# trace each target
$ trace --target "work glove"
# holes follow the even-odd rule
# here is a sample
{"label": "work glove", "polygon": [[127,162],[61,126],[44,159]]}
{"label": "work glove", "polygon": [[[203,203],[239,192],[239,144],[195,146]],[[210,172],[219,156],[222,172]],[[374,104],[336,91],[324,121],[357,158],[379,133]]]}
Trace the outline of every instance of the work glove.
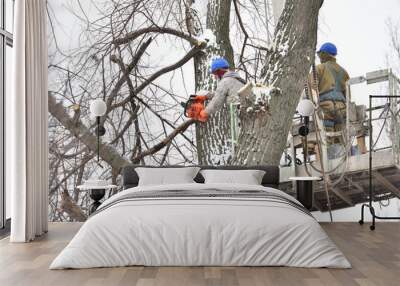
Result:
{"label": "work glove", "polygon": [[201,110],[198,118],[198,121],[203,122],[203,123],[207,121],[208,119],[208,113],[204,110],[202,110],[202,112]]}

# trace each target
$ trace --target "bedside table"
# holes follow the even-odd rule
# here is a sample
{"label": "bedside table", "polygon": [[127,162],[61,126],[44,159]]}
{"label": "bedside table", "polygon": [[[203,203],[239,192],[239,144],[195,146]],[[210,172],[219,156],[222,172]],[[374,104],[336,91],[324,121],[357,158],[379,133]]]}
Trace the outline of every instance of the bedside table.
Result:
{"label": "bedside table", "polygon": [[93,202],[89,210],[89,215],[96,211],[96,210],[101,204],[100,200],[104,197],[105,193],[106,190],[115,188],[118,186],[114,185],[94,185],[84,184],[76,187],[81,191],[89,191],[89,195]]}
{"label": "bedside table", "polygon": [[313,205],[313,182],[315,181],[319,181],[322,179],[319,177],[291,177],[288,179],[296,182],[297,198],[297,200],[303,204],[308,210],[312,210],[311,209]]}

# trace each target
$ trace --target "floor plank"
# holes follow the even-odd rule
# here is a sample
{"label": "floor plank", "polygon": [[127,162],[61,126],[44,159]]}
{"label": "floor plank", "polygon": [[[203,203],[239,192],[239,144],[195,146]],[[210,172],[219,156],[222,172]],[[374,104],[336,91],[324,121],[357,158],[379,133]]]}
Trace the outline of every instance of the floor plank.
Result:
{"label": "floor plank", "polygon": [[179,286],[189,285],[198,286],[241,286],[294,285],[315,286],[319,285],[380,286],[400,286],[400,280],[397,275],[400,271],[400,222],[379,222],[375,232],[370,231],[367,225],[360,226],[356,223],[325,223],[321,224],[330,237],[344,253],[352,264],[353,269],[315,269],[280,267],[129,267],[75,270],[62,270],[52,271],[48,270],[49,265],[58,253],[63,249],[80,227],[81,223],[50,223],[49,233],[29,244],[10,244],[7,238],[0,240],[0,286],[13,286],[22,285],[37,286],[54,285],[61,286],[82,285],[86,286],[93,285]]}

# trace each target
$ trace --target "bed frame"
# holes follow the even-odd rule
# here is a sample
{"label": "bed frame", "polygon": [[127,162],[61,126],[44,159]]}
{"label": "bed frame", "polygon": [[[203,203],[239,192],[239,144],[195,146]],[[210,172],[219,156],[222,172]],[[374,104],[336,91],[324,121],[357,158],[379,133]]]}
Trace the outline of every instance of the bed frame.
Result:
{"label": "bed frame", "polygon": [[[268,187],[279,188],[279,177],[280,175],[278,166],[266,165],[262,165],[258,166],[197,166],[203,169],[210,169],[233,170],[244,170],[249,169],[262,170],[267,171],[262,180],[262,185]],[[126,189],[138,186],[139,179],[138,175],[135,170],[136,167],[156,168],[154,167],[160,168],[159,166],[150,166],[132,165],[128,165],[123,168],[121,173],[123,180],[123,188]],[[204,178],[199,172],[194,179],[196,183],[204,183]],[[181,168],[186,166],[171,165],[173,166],[162,166],[161,168]]]}

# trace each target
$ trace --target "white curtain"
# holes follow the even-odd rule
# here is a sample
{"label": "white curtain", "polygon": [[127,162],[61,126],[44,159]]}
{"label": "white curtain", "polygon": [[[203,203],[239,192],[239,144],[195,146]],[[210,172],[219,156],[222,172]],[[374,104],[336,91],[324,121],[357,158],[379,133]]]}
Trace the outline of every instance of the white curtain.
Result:
{"label": "white curtain", "polygon": [[13,93],[6,99],[8,109],[6,117],[7,131],[6,147],[7,185],[11,191],[11,233],[10,242],[28,242],[47,231],[48,223],[48,137],[47,127],[48,123],[47,72],[47,34],[46,27],[47,21],[45,0],[16,0],[15,5],[14,40],[13,56],[14,63],[13,76]]}

